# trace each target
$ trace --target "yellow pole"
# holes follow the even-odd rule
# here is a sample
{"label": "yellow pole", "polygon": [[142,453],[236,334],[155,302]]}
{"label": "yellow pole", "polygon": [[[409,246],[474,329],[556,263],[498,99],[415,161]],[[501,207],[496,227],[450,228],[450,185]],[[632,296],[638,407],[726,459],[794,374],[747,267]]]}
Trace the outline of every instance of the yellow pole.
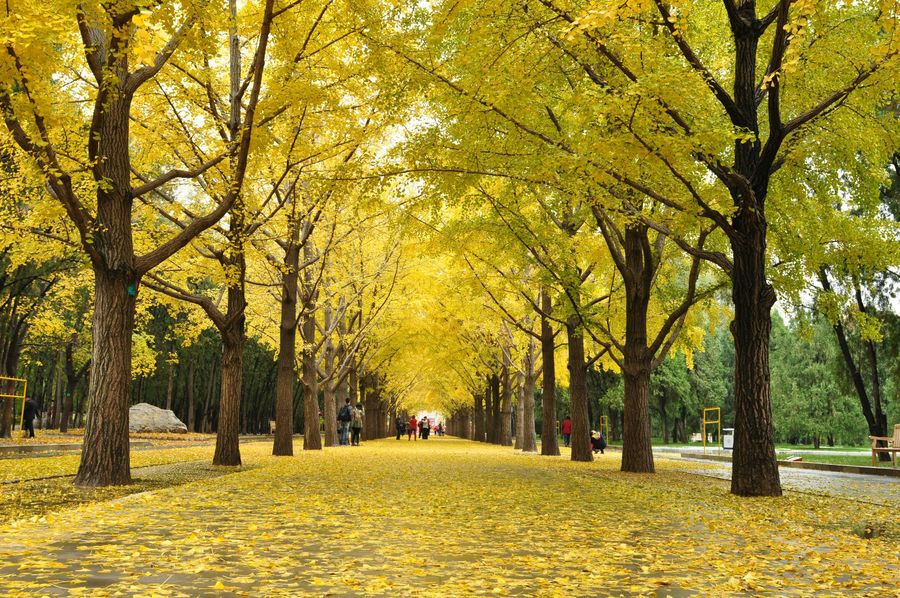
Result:
{"label": "yellow pole", "polygon": [[23,389],[22,401],[22,405],[20,417],[20,432],[24,431],[24,420],[25,402],[27,399],[27,380],[24,380]]}

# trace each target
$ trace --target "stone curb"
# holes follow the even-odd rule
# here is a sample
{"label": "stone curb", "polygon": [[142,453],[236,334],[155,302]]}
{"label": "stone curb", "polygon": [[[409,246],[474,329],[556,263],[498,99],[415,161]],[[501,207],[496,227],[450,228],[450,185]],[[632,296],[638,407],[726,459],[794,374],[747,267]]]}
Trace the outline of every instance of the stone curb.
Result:
{"label": "stone curb", "polygon": [[[34,453],[38,454],[65,451],[79,451],[83,448],[81,443],[69,443],[61,444],[34,444],[12,445],[0,445],[0,455],[5,455],[21,453]],[[204,445],[210,445],[215,443],[215,438],[212,439],[190,442],[168,445],[159,445],[159,448],[180,448]],[[271,441],[272,435],[266,436],[255,436],[239,437],[240,444]],[[134,440],[129,442],[132,448],[139,447],[148,447],[155,446],[151,440]]]}
{"label": "stone curb", "polygon": [[[36,453],[62,451],[72,451],[81,450],[83,444],[79,443],[68,443],[64,444],[34,444],[10,445],[0,446],[0,454],[17,453]],[[130,446],[134,447],[139,446],[148,446],[152,445],[151,441],[145,440],[130,441]]]}
{"label": "stone curb", "polygon": [[[778,461],[778,466],[783,467],[856,474],[888,476],[891,477],[900,477],[900,468],[893,468],[862,466],[845,465],[809,462],[785,461]],[[715,455],[707,455],[687,453],[681,453],[682,458],[714,461],[721,462],[731,462],[731,457]]]}

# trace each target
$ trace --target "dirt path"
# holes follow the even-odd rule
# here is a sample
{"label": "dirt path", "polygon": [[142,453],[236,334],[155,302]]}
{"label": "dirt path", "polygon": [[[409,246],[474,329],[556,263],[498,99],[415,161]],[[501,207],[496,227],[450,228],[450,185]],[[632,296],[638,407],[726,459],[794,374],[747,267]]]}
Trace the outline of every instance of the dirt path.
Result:
{"label": "dirt path", "polygon": [[780,499],[739,499],[728,495],[728,482],[678,471],[685,463],[660,460],[657,475],[620,474],[618,456],[610,453],[591,465],[515,453],[509,449],[438,438],[416,443],[388,440],[279,458],[256,454],[248,470],[65,511],[41,521],[22,521],[0,527],[0,591],[5,595],[195,595],[428,596],[503,595],[541,596],[754,595],[766,592],[779,595],[893,595],[900,573],[900,531],[892,508],[792,492]]}

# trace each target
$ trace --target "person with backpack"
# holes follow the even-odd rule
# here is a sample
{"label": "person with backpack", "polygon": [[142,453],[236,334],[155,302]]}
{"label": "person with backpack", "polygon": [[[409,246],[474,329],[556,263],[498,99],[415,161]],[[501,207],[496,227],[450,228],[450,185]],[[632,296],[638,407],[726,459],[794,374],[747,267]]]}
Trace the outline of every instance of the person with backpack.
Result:
{"label": "person with backpack", "polygon": [[339,431],[340,433],[339,442],[341,446],[345,446],[349,445],[349,429],[353,414],[353,409],[351,405],[351,398],[346,398],[344,407],[343,405],[338,413],[337,420],[340,427]]}
{"label": "person with backpack", "polygon": [[364,420],[364,413],[362,403],[357,403],[356,408],[352,410],[351,429],[351,446],[359,446],[360,442],[360,438]]}
{"label": "person with backpack", "polygon": [[406,422],[402,417],[398,415],[395,422],[396,428],[396,440],[400,440],[401,436],[406,432]]}

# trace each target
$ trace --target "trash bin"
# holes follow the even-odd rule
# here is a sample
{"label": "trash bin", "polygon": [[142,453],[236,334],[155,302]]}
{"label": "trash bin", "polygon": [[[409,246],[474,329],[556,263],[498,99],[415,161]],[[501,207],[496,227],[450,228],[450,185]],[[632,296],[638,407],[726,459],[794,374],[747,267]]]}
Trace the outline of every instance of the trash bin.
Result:
{"label": "trash bin", "polygon": [[734,438],[734,428],[723,428],[723,448],[729,450],[733,450]]}

